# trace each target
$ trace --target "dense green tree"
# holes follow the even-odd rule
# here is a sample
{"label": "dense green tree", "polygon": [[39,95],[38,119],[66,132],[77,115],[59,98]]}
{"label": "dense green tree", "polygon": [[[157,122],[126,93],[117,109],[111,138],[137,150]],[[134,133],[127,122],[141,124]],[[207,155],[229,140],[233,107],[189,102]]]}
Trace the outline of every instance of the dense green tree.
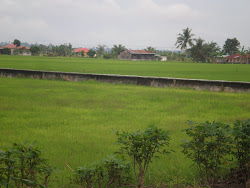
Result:
{"label": "dense green tree", "polygon": [[125,46],[124,46],[121,44],[117,45],[113,45],[112,51],[112,55],[113,54],[116,59],[120,53],[126,50]]}
{"label": "dense green tree", "polygon": [[175,45],[182,50],[186,50],[188,45],[191,47],[193,44],[193,40],[194,34],[191,33],[192,29],[189,29],[188,27],[185,29],[183,29],[183,33],[179,33],[177,39],[176,43]]}
{"label": "dense green tree", "polygon": [[105,51],[106,45],[99,45],[98,44],[96,53],[98,57],[102,57],[104,55]]}
{"label": "dense green tree", "polygon": [[48,48],[46,45],[40,44],[38,47],[40,52],[44,55],[47,54]]}
{"label": "dense green tree", "polygon": [[153,47],[152,46],[148,46],[145,50],[149,51],[156,52],[156,49]]}
{"label": "dense green tree", "polygon": [[217,43],[213,42],[209,43],[205,43],[205,41],[203,39],[199,38],[197,39],[195,39],[195,41],[196,43],[188,50],[190,54],[191,58],[197,62],[211,62],[214,58],[218,56],[219,54],[220,49]]}
{"label": "dense green tree", "polygon": [[38,46],[34,45],[33,44],[30,48],[30,53],[31,51],[32,55],[39,55],[40,51],[40,48]]}
{"label": "dense green tree", "polygon": [[21,44],[20,40],[16,39],[15,39],[13,43],[15,45],[16,45],[18,48]]}
{"label": "dense green tree", "polygon": [[96,52],[94,50],[90,49],[88,53],[87,51],[87,55],[91,58],[93,58],[95,56]]}
{"label": "dense green tree", "polygon": [[237,53],[239,51],[240,43],[236,38],[230,39],[228,38],[225,42],[224,46],[223,47],[224,50],[226,54],[230,54],[231,55]]}
{"label": "dense green tree", "polygon": [[2,54],[9,55],[11,54],[11,50],[8,48],[3,48],[2,53]]}
{"label": "dense green tree", "polygon": [[200,38],[196,39],[195,40],[196,43],[188,50],[190,54],[190,55],[194,61],[195,60],[197,62],[202,61],[204,59],[203,54],[203,50],[204,40]]}

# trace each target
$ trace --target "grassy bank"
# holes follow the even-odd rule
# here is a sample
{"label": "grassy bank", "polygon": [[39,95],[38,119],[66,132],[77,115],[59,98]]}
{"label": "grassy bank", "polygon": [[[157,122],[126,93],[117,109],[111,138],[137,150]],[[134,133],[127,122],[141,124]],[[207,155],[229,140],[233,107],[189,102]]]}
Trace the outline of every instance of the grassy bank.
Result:
{"label": "grassy bank", "polygon": [[108,60],[101,59],[79,58],[48,57],[34,57],[14,56],[10,56],[0,55],[0,67],[3,68],[29,69],[34,70],[63,71],[68,72],[94,73],[103,74],[110,74],[133,75],[147,76],[166,77],[188,78],[199,79],[221,80],[236,81],[250,81],[250,65],[244,64],[218,64],[196,63],[174,62],[145,61],[130,61]]}
{"label": "grassy bank", "polygon": [[242,120],[250,118],[250,95],[245,93],[220,93],[204,91],[197,91],[186,89],[156,88],[126,85],[116,85],[99,83],[91,81],[74,83],[62,81],[36,80],[21,78],[0,78],[0,130],[1,135],[0,140],[0,146],[9,145],[12,141],[21,142],[26,140],[37,141],[43,151],[45,158],[48,158],[51,164],[59,169],[58,177],[59,185],[67,185],[66,178],[72,173],[64,164],[65,162],[73,168],[99,160],[115,151],[117,146],[114,143],[116,138],[112,131],[113,129],[121,131],[133,131],[144,128],[153,123],[162,128],[169,130],[171,134],[171,149],[177,151],[168,157],[163,157],[159,160],[155,160],[151,168],[147,181],[156,184],[162,182],[182,183],[193,182],[197,177],[197,173],[195,167],[190,167],[193,163],[184,157],[179,146],[185,136],[182,130],[188,126],[184,123],[188,120],[193,120],[199,122],[203,122],[207,120],[214,121],[230,122],[240,118]]}

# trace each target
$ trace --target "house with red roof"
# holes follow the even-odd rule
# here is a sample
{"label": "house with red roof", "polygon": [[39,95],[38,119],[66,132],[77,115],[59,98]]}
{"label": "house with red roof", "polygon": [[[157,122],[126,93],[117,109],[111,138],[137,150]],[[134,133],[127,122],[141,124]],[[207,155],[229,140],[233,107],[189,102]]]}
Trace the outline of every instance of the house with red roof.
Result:
{"label": "house with red roof", "polygon": [[31,56],[31,52],[28,50],[31,48],[21,45],[17,47],[17,46],[13,44],[8,44],[10,45],[7,45],[0,47],[0,54],[2,54],[3,49],[6,48],[10,49],[11,51],[11,55],[16,55],[14,54],[18,55]]}
{"label": "house with red roof", "polygon": [[89,49],[85,48],[80,48],[73,50],[77,55],[80,55],[83,51],[85,57],[86,55],[87,57],[87,52],[89,52]]}
{"label": "house with red roof", "polygon": [[126,50],[122,52],[121,52],[119,56],[118,54],[118,59],[123,60],[154,60],[155,58],[155,54],[156,56],[155,52],[150,51],[146,50]]}
{"label": "house with red roof", "polygon": [[229,63],[244,63],[249,64],[250,62],[250,54],[246,54],[242,56],[241,54],[233,54],[235,55],[231,55],[225,58],[225,61]]}

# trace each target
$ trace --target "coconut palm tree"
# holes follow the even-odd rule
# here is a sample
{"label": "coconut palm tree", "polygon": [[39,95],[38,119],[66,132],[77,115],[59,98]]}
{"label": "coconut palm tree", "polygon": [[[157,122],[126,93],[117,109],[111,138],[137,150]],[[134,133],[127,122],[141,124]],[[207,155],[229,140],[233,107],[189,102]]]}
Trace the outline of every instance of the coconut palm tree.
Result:
{"label": "coconut palm tree", "polygon": [[179,33],[177,39],[176,43],[175,45],[182,50],[186,50],[187,49],[187,45],[192,46],[193,46],[193,40],[194,34],[191,33],[192,29],[189,29],[188,27],[185,29],[183,29],[183,33]]}

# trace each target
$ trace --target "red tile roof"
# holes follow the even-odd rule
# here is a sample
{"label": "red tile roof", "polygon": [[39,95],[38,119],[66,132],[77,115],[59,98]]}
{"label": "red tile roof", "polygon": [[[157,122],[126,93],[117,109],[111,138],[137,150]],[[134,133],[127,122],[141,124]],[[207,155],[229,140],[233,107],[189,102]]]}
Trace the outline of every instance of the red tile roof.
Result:
{"label": "red tile roof", "polygon": [[85,48],[77,48],[79,49],[75,49],[74,52],[79,52],[84,51],[85,53],[89,52],[89,49]]}
{"label": "red tile roof", "polygon": [[18,47],[17,46],[13,44],[8,44],[10,45],[7,45],[0,47],[1,49],[5,48],[14,49],[18,49],[16,48],[20,49],[18,48],[24,48],[29,49],[31,48],[21,45]]}
{"label": "red tile roof", "polygon": [[[233,54],[235,55],[231,55],[227,57],[226,56],[226,60],[231,59],[238,59],[242,57],[241,54]],[[243,58],[247,58],[246,57],[247,55],[249,59],[250,58],[250,54],[248,54],[245,56],[243,56]]]}
{"label": "red tile roof", "polygon": [[135,54],[155,54],[155,52],[144,50],[128,50],[130,53]]}

